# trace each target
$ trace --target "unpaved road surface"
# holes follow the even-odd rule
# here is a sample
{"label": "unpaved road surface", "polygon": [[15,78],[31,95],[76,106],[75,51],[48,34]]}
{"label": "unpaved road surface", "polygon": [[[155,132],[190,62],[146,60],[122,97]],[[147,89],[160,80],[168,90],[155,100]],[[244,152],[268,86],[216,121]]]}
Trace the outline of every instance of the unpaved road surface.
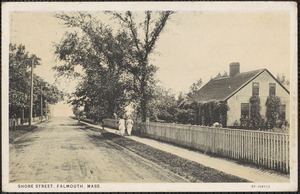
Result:
{"label": "unpaved road surface", "polygon": [[[161,167],[150,161],[139,156],[116,144],[102,136],[100,130],[90,130],[83,125],[79,125],[75,120],[68,118],[56,118],[48,122],[43,123],[35,130],[22,136],[14,141],[10,142],[10,152],[9,156],[10,182],[42,183],[59,182],[103,182],[113,182],[115,183],[122,182],[186,182],[187,180],[180,176]],[[94,137],[97,137],[97,145],[93,144]]]}
{"label": "unpaved road surface", "polygon": [[24,134],[24,135],[17,137],[11,132],[10,134],[9,167],[9,182],[14,183],[123,183],[127,182],[136,183],[153,183],[157,182],[161,183],[174,182],[247,182],[247,180],[221,172],[203,165],[154,148],[127,138],[99,129],[87,126],[69,118],[53,118],[52,120],[39,124],[37,128]]}

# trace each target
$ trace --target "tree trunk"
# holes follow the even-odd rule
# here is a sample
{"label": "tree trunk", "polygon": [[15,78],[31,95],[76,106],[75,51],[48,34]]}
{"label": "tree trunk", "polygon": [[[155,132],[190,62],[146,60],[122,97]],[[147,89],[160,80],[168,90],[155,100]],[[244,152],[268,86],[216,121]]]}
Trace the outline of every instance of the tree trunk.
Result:
{"label": "tree trunk", "polygon": [[142,122],[146,122],[147,116],[147,95],[145,89],[146,85],[145,81],[145,77],[143,76],[141,80],[141,95],[142,93],[141,102],[141,110],[142,118]]}
{"label": "tree trunk", "polygon": [[147,114],[147,106],[146,95],[144,90],[142,87],[142,92],[141,107],[142,121],[142,122],[146,122]]}
{"label": "tree trunk", "polygon": [[142,122],[146,122],[147,116],[147,112],[146,108],[147,108],[146,102],[143,98],[141,101],[141,108],[142,118]]}

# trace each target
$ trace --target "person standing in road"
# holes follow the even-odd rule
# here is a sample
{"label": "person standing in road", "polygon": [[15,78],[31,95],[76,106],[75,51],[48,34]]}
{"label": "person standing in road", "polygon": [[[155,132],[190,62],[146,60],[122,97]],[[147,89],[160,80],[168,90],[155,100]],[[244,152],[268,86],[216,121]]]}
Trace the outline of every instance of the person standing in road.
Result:
{"label": "person standing in road", "polygon": [[132,128],[133,126],[133,122],[131,118],[130,119],[130,115],[126,121],[126,126],[128,135],[131,135]]}
{"label": "person standing in road", "polygon": [[121,135],[123,136],[125,132],[125,120],[121,117],[119,121],[118,120],[118,124],[119,130]]}

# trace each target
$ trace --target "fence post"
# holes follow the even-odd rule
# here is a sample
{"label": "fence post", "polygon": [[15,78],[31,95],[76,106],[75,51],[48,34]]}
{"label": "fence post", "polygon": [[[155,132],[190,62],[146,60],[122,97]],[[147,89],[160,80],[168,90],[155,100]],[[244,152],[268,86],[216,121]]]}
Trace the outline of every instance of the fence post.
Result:
{"label": "fence post", "polygon": [[267,148],[266,135],[267,134],[263,133],[263,163],[266,167],[267,165],[267,161],[266,157],[267,153]]}
{"label": "fence post", "polygon": [[286,138],[286,168],[287,170],[285,171],[289,172],[289,146],[288,148],[289,142],[288,144],[289,140],[287,135]]}
{"label": "fence post", "polygon": [[269,168],[273,169],[272,168],[272,158],[271,160],[272,153],[272,149],[271,151],[272,147],[272,138],[270,133],[268,133],[268,137],[269,143],[268,142],[269,145],[268,146],[269,150],[268,148],[269,155],[268,153],[269,164]]}
{"label": "fence post", "polygon": [[278,160],[279,156],[278,158],[279,154],[279,150],[278,146],[279,148],[278,139],[278,134],[276,134],[276,158],[275,156],[276,160],[276,165],[275,166],[277,170],[278,168],[278,163],[279,165]]}
{"label": "fence post", "polygon": [[257,132],[258,140],[257,148],[258,152],[257,150],[258,156],[258,164],[261,164],[260,157],[260,141],[261,143],[260,139],[261,141],[260,136],[262,134],[258,133]]}
{"label": "fence post", "polygon": [[279,154],[279,159],[280,163],[279,161],[279,167],[282,172],[283,169],[283,160],[282,162],[283,155],[283,151],[282,147],[283,143],[283,137],[281,136],[279,136],[279,152],[280,156]]}
{"label": "fence post", "polygon": [[244,152],[245,158],[245,160],[248,161],[248,153],[249,155],[248,146],[249,142],[248,141],[248,132],[247,134],[245,130],[244,132],[245,136],[245,143],[244,141],[245,149],[244,150],[245,154]]}
{"label": "fence post", "polygon": [[272,142],[273,140],[272,144],[273,142],[273,147],[272,152],[273,150],[272,162],[273,160],[272,165],[272,169],[275,169],[275,153],[276,155],[275,150],[276,150],[275,143],[275,136],[276,135],[272,134]]}

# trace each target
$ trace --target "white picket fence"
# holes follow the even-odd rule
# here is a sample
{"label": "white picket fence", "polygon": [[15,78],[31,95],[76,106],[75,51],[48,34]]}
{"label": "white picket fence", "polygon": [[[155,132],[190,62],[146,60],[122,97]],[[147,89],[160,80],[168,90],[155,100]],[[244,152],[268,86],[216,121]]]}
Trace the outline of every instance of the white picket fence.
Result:
{"label": "white picket fence", "polygon": [[[289,172],[290,168],[289,163],[289,135],[285,133],[278,133],[258,131],[222,128],[215,128],[203,126],[198,126],[178,124],[160,123],[156,123],[148,122],[144,123],[140,122],[136,122],[133,127],[133,134],[141,135],[141,136],[159,140],[203,151],[204,152],[231,158],[263,166],[284,172]],[[104,126],[117,129],[117,120],[109,119],[104,119]]]}

